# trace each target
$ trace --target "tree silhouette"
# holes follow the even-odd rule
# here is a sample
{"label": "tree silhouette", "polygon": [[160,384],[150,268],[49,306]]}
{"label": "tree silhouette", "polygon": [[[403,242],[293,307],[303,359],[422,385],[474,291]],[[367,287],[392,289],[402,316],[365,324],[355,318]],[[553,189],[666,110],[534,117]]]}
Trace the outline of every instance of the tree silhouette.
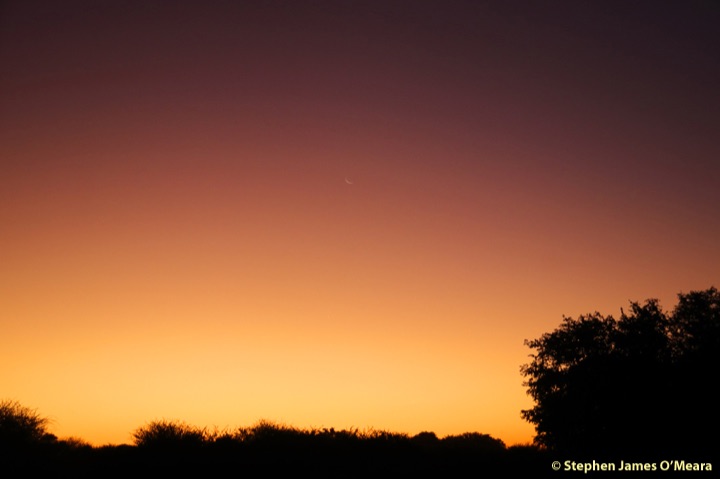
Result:
{"label": "tree silhouette", "polygon": [[595,312],[575,319],[565,317],[557,329],[525,344],[535,351],[531,362],[520,367],[529,392],[536,403],[533,408],[522,411],[522,416],[536,427],[536,443],[552,449],[591,454],[627,452],[650,455],[681,453],[700,455],[714,452],[705,439],[709,432],[716,432],[719,424],[716,395],[710,392],[720,364],[720,295],[715,287],[679,295],[679,303],[670,315],[663,311],[656,299],[646,300],[644,304],[631,301],[628,313],[622,310],[618,319]]}
{"label": "tree silhouette", "polygon": [[0,402],[0,448],[4,450],[10,447],[19,447],[38,444],[44,441],[50,441],[56,438],[47,431],[48,419],[39,415],[36,411],[20,404],[19,402],[10,400],[4,400]]}
{"label": "tree silhouette", "polygon": [[60,446],[69,451],[73,449],[71,444],[58,441],[56,436],[48,432],[48,419],[40,415],[34,410],[24,406],[13,400],[2,400],[0,404],[0,477],[25,477],[42,476],[55,467],[58,462],[57,452]]}

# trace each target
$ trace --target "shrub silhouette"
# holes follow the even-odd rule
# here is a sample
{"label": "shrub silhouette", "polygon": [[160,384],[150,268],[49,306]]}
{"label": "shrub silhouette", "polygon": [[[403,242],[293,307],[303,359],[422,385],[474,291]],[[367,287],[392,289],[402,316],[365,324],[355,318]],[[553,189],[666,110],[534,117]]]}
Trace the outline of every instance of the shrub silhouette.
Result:
{"label": "shrub silhouette", "polygon": [[48,432],[47,427],[50,421],[45,417],[41,416],[34,410],[24,406],[17,401],[5,400],[0,403],[0,477],[29,477],[44,474],[55,470],[64,458],[60,450],[56,436]]}
{"label": "shrub silhouette", "polygon": [[245,443],[255,442],[274,443],[282,443],[295,442],[308,434],[296,428],[282,424],[277,423],[263,419],[259,421],[253,426],[249,428],[239,428],[236,433],[236,437]]}
{"label": "shrub silhouette", "polygon": [[487,434],[473,432],[459,435],[451,435],[444,438],[442,440],[446,447],[456,448],[469,450],[480,451],[484,453],[500,453],[506,450],[506,444],[501,440],[493,437]]}
{"label": "shrub silhouette", "polygon": [[531,362],[521,367],[528,391],[536,402],[535,407],[522,411],[523,417],[536,426],[536,444],[553,449],[595,455],[605,452],[611,454],[632,452],[641,455],[675,454],[682,453],[699,456],[715,453],[704,438],[716,431],[720,423],[711,383],[720,364],[720,295],[715,287],[708,290],[679,295],[679,302],[671,314],[664,312],[655,298],[642,303],[632,302],[628,313],[622,310],[619,319],[595,313],[581,316],[577,319],[565,318],[557,330],[525,343],[536,351]]}
{"label": "shrub silhouette", "polygon": [[150,422],[144,426],[139,428],[133,432],[133,436],[135,445],[142,448],[165,449],[185,449],[192,448],[203,445],[209,437],[207,430],[195,427],[180,421],[160,420]]}
{"label": "shrub silhouette", "polygon": [[56,438],[46,430],[49,423],[48,419],[39,415],[35,410],[22,406],[19,402],[10,400],[5,400],[0,403],[0,446],[4,449],[10,447],[18,447],[52,441]]}
{"label": "shrub silhouette", "polygon": [[86,441],[80,438],[76,437],[67,437],[58,441],[58,444],[64,447],[69,449],[82,450],[87,450],[92,449],[92,445]]}

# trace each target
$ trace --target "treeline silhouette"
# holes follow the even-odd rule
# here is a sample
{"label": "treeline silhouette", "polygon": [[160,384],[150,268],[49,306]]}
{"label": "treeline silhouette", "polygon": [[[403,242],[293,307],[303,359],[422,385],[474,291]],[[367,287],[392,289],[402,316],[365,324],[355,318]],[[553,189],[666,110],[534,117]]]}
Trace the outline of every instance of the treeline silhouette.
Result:
{"label": "treeline silhouette", "polygon": [[301,429],[264,420],[252,426],[228,430],[201,428],[179,421],[160,420],[151,422],[133,431],[133,445],[109,445],[94,447],[78,438],[59,439],[46,430],[47,420],[17,402],[5,401],[0,404],[0,474],[11,471],[21,477],[42,473],[72,477],[105,477],[109,475],[128,475],[134,477],[156,477],[171,474],[218,474],[230,472],[237,476],[310,474],[322,477],[406,477],[410,475],[433,475],[444,477],[471,471],[480,476],[490,473],[537,471],[547,463],[544,450],[532,445],[507,446],[500,440],[489,435],[474,432],[440,438],[431,432],[422,432],[414,436],[380,430]]}

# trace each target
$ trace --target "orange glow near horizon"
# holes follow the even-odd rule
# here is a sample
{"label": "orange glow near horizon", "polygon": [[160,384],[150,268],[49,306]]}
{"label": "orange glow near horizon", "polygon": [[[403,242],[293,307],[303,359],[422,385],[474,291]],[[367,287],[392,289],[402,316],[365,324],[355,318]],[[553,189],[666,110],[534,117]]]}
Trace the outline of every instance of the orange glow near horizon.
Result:
{"label": "orange glow near horizon", "polygon": [[[0,393],[51,418],[50,431],[60,437],[75,436],[95,444],[130,443],[132,431],[153,419],[176,419],[200,426],[237,427],[265,419],[298,427],[373,428],[412,434],[430,430],[441,436],[477,431],[513,444],[531,442],[534,430],[519,414],[532,405],[519,371],[531,352],[522,342],[557,328],[562,318],[596,311],[615,315],[631,300],[658,298],[670,310],[678,293],[719,285],[718,142],[714,134],[717,119],[716,64],[705,61],[701,34],[664,49],[667,32],[641,31],[658,37],[659,49],[636,61],[632,48],[645,48],[636,33],[564,13],[519,12],[531,23],[518,23],[511,7],[480,8],[461,1],[439,11],[407,11],[378,2],[355,11],[332,3],[282,9],[180,1],[149,8],[104,6],[88,11],[41,1],[37,9],[9,1],[0,24],[0,302]],[[614,53],[584,30],[583,21],[616,35],[628,54]]]}

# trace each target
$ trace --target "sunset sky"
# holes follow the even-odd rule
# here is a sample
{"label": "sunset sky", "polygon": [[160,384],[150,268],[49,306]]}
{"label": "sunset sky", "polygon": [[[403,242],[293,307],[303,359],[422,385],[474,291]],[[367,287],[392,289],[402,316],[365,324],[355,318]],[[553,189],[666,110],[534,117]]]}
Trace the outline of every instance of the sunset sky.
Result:
{"label": "sunset sky", "polygon": [[53,419],[49,429],[59,437],[76,436],[95,444],[130,443],[132,431],[153,419],[179,419],[198,426],[246,427],[263,418],[299,427],[371,428],[410,433],[434,430],[439,436],[474,431],[490,434],[510,444],[530,442],[535,431],[519,414],[532,405],[519,370],[531,352],[522,342],[553,330],[566,317],[596,311],[615,315],[632,300],[659,298],[664,309],[673,309],[677,293],[720,286],[720,12],[716,1],[221,1],[7,0],[0,3],[0,399],[13,399]]}

